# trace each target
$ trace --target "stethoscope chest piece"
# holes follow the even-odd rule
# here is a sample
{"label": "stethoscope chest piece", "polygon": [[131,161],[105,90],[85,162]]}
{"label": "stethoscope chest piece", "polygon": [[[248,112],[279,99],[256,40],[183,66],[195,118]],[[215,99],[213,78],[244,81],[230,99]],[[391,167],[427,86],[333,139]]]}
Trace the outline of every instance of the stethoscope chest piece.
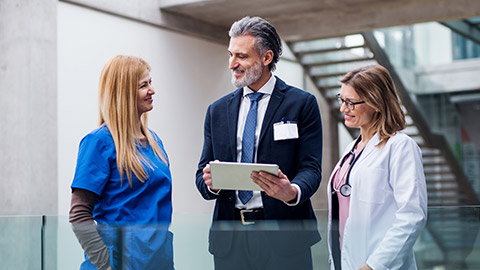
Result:
{"label": "stethoscope chest piece", "polygon": [[351,194],[351,189],[352,189],[350,185],[348,184],[343,184],[340,188],[340,193],[345,197],[349,197]]}

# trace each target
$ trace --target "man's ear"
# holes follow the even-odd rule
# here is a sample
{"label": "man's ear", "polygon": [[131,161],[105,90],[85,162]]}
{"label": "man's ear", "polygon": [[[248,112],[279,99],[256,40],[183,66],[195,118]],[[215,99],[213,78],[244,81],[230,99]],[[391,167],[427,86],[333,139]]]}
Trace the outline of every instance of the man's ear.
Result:
{"label": "man's ear", "polygon": [[274,54],[272,50],[267,50],[262,57],[262,61],[264,66],[268,66],[273,60],[273,58]]}

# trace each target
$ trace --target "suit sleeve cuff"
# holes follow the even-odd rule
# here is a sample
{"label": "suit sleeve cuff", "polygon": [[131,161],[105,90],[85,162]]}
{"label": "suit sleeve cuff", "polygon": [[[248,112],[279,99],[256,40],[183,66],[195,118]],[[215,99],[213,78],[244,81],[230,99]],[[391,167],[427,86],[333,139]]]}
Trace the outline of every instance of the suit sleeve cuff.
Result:
{"label": "suit sleeve cuff", "polygon": [[297,206],[300,201],[301,195],[301,191],[300,187],[296,184],[292,184],[292,186],[296,188],[298,192],[297,193],[297,198],[294,200],[288,202],[284,202],[286,205],[291,206]]}

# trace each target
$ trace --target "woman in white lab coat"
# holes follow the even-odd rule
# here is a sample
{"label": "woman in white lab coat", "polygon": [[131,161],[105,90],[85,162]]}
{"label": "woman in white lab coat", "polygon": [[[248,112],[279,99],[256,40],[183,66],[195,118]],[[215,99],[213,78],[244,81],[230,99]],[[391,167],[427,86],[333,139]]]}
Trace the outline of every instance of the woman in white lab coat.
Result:
{"label": "woman in white lab coat", "polygon": [[350,71],[341,81],[342,85],[340,93],[337,97],[340,104],[340,111],[344,113],[344,119],[346,127],[359,127],[361,135],[349,145],[331,175],[327,187],[327,192],[329,207],[329,258],[331,269],[353,270],[360,269],[417,269],[413,251],[413,245],[425,225],[427,216],[427,199],[425,178],[423,169],[421,152],[415,141],[402,132],[405,127],[405,119],[395,87],[388,71],[383,66],[375,65]]}

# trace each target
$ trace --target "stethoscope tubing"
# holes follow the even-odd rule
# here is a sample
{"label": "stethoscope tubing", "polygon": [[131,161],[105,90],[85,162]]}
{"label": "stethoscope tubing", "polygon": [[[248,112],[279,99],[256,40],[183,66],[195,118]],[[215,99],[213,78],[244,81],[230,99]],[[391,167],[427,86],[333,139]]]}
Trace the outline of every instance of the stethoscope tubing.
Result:
{"label": "stethoscope tubing", "polygon": [[342,167],[350,155],[352,155],[352,158],[349,163],[350,166],[347,173],[346,178],[345,184],[341,185],[339,190],[341,195],[345,197],[349,197],[351,194],[351,190],[352,188],[349,182],[350,174],[352,169],[354,165],[360,157],[363,152],[363,148],[357,156],[356,157],[354,152],[355,148],[361,140],[361,134],[356,140],[356,141],[351,150],[343,157],[339,167],[339,169]]}

